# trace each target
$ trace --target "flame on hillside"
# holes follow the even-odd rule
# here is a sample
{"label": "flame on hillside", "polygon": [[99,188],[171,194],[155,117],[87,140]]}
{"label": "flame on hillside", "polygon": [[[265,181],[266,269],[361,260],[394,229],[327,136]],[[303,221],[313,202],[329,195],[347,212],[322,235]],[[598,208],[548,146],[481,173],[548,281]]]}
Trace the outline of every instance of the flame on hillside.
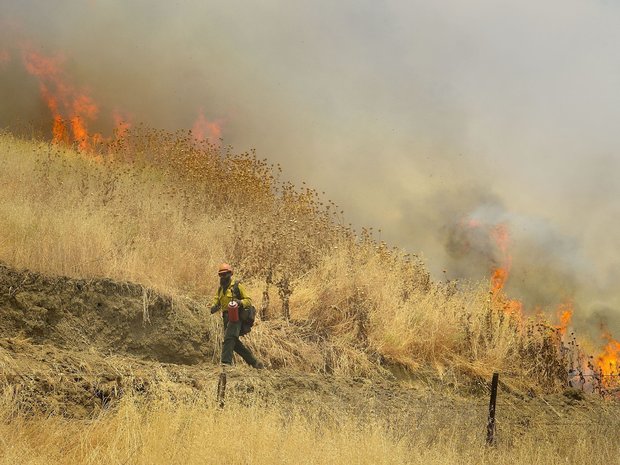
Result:
{"label": "flame on hillside", "polygon": [[512,266],[512,257],[509,252],[510,236],[508,225],[501,223],[494,226],[490,229],[489,233],[498,252],[499,258],[499,262],[492,271],[490,281],[492,298],[495,304],[503,309],[503,311],[521,321],[523,320],[523,305],[520,300],[510,299],[506,296],[503,290],[509,277]]}
{"label": "flame on hillside", "polygon": [[556,312],[560,323],[557,328],[561,336],[565,336],[566,332],[572,321],[572,317],[574,312],[574,305],[572,300],[567,300],[559,305]]}
{"label": "flame on hillside", "polygon": [[66,143],[75,142],[80,150],[85,151],[91,149],[94,141],[102,137],[98,134],[91,135],[88,131],[88,124],[96,120],[100,108],[86,90],[77,87],[71,83],[64,70],[65,59],[62,55],[46,56],[25,45],[22,49],[22,61],[27,72],[38,80],[40,93],[52,115],[52,125],[53,143]]}
{"label": "flame on hillside", "polygon": [[603,385],[608,388],[613,387],[620,387],[620,342],[614,339],[610,333],[606,329],[603,333],[602,337],[607,343],[600,354],[596,357],[596,363],[601,375]]}
{"label": "flame on hillside", "polygon": [[491,290],[494,295],[496,295],[500,293],[504,287],[509,276],[512,265],[512,258],[508,251],[510,239],[508,228],[505,224],[499,224],[491,229],[490,234],[500,254],[500,263],[493,271],[491,277]]}
{"label": "flame on hillside", "polygon": [[[490,241],[496,252],[489,255],[494,257],[495,266],[491,269],[490,286],[491,301],[496,308],[500,308],[518,322],[524,322],[523,305],[520,300],[511,299],[506,296],[504,289],[509,278],[512,266],[512,257],[510,253],[510,244],[511,240],[507,224],[486,225],[476,220],[460,221],[461,227],[478,230],[488,234]],[[583,382],[583,374],[598,379],[599,387],[608,392],[612,389],[620,388],[620,342],[612,338],[610,332],[604,332],[603,339],[607,342],[601,353],[596,358],[596,367],[592,365],[587,366],[583,363],[572,361],[578,365],[571,367],[571,371],[582,373],[581,386],[589,385],[591,389],[597,388],[595,384]],[[558,325],[553,327],[557,330],[563,344],[574,313],[574,302],[570,299],[566,299],[557,306],[556,311]],[[570,344],[564,348],[571,346],[574,351],[579,346]],[[542,316],[544,321],[548,321],[546,317]]]}
{"label": "flame on hillside", "polygon": [[114,123],[114,130],[116,139],[121,139],[125,137],[131,126],[130,118],[126,115],[117,110],[113,112],[112,116]]}
{"label": "flame on hillside", "polygon": [[[470,218],[459,222],[460,229],[466,232],[474,231],[487,240],[474,239],[471,235],[467,236],[479,244],[483,244],[488,249],[485,253],[492,265],[490,269],[490,292],[493,305],[508,314],[520,322],[524,322],[524,306],[522,301],[518,299],[511,299],[506,295],[505,288],[510,277],[513,264],[513,260],[510,251],[512,241],[508,224],[502,222],[495,224],[484,223],[476,219]],[[573,304],[571,300],[566,300],[557,307],[557,315],[559,324],[556,328],[563,337],[571,322],[573,313]],[[538,313],[542,314],[543,309],[539,308]],[[467,245],[469,240],[462,241]]]}
{"label": "flame on hillside", "polygon": [[205,117],[202,109],[200,109],[197,117],[192,127],[192,137],[198,142],[202,142],[208,140],[214,144],[217,144],[222,135],[222,129],[221,122],[217,121],[210,121]]}
{"label": "flame on hillside", "polygon": [[[82,152],[91,152],[99,143],[122,139],[132,126],[132,118],[127,112],[115,109],[103,115],[103,127],[113,127],[112,136],[106,138],[92,127],[101,127],[102,105],[96,101],[88,87],[76,84],[69,74],[66,66],[67,58],[62,53],[46,54],[41,52],[28,41],[23,41],[18,47],[21,64],[26,73],[36,79],[40,95],[51,115],[50,124],[53,144],[74,144]],[[199,142],[208,140],[217,145],[222,136],[222,122],[207,120],[201,108],[192,126],[192,137]],[[7,49],[0,49],[0,72],[12,61],[12,56]]]}

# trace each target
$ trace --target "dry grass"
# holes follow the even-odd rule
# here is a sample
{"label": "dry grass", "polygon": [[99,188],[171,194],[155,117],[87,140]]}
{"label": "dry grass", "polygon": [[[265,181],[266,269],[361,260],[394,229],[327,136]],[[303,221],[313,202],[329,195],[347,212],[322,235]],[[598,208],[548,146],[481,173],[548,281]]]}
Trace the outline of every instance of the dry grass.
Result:
{"label": "dry grass", "polygon": [[[264,320],[295,322],[295,326],[276,324],[280,332],[256,331],[251,344],[275,366],[293,365],[342,374],[369,374],[397,364],[409,370],[429,370],[455,383],[464,377],[487,377],[494,369],[512,373],[514,386],[549,389],[564,383],[565,373],[558,335],[546,322],[520,322],[508,316],[490,300],[486,284],[433,283],[421,260],[374,240],[371,231],[364,230],[359,235],[343,224],[342,213],[311,189],[295,187],[278,179],[280,171],[250,153],[236,154],[207,145],[197,146],[189,136],[138,128],[127,138],[94,154],[81,154],[60,146],[20,140],[9,135],[0,135],[0,260],[12,266],[72,277],[105,277],[136,282],[165,293],[208,301],[217,286],[214,270],[218,262],[229,261],[242,273]],[[280,339],[288,334],[289,347]]]}
{"label": "dry grass", "polygon": [[[0,260],[13,266],[51,274],[83,278],[104,277],[141,283],[148,289],[207,302],[216,288],[215,265],[228,260],[241,272],[263,318],[247,341],[270,365],[345,376],[372,376],[388,372],[406,378],[414,374],[426,382],[476,389],[495,370],[502,371],[503,388],[523,392],[557,391],[566,381],[565,361],[557,331],[546,320],[521,321],[506,314],[489,295],[487,283],[433,283],[420,260],[372,239],[371,230],[357,235],[343,223],[342,213],[312,190],[279,182],[278,171],[250,153],[237,155],[206,145],[197,147],[189,136],[141,129],[97,155],[84,155],[62,147],[0,135]],[[582,405],[577,419],[552,409],[552,420],[538,408],[524,409],[528,402],[501,405],[498,448],[484,448],[484,405],[424,406],[418,416],[370,414],[323,406],[320,398],[298,403],[258,402],[228,397],[225,410],[215,408],[209,388],[194,399],[173,400],[164,394],[156,400],[127,395],[113,408],[90,420],[31,416],[18,412],[8,389],[0,406],[0,464],[201,464],[346,463],[365,464],[612,464],[617,460],[619,419],[613,403],[592,409]],[[216,321],[210,321],[210,333],[222,335]]]}
{"label": "dry grass", "polygon": [[399,423],[397,419],[367,418],[363,421],[349,412],[321,409],[320,403],[303,406],[277,405],[249,405],[230,398],[223,411],[201,398],[181,405],[166,399],[143,405],[139,399],[126,397],[116,410],[85,421],[69,420],[61,417],[31,418],[16,416],[5,405],[1,412],[5,418],[0,423],[0,464],[8,464],[158,464],[344,464],[509,464],[538,465],[575,464],[608,465],[615,462],[618,453],[617,432],[620,422],[612,411],[601,410],[591,414],[586,423],[560,426],[533,422],[529,427],[502,425],[497,448],[484,447],[483,417],[464,412],[429,410],[418,424]]}

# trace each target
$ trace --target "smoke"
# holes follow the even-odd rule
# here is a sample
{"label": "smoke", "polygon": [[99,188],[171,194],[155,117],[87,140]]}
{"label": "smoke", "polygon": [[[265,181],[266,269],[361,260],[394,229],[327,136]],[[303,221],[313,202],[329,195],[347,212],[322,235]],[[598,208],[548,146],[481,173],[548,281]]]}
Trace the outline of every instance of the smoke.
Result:
{"label": "smoke", "polygon": [[[353,224],[382,228],[381,238],[424,256],[436,277],[484,279],[500,258],[485,232],[497,224],[506,224],[511,233],[510,250],[512,265],[507,291],[530,306],[553,305],[569,297],[575,298],[581,325],[604,320],[620,335],[620,299],[614,285],[620,271],[620,185],[615,178],[620,168],[616,130],[620,115],[619,6],[613,2],[572,0],[506,2],[489,0],[425,2],[420,0],[287,2],[280,0],[245,3],[225,1],[69,0],[4,2],[0,6],[0,127],[30,121],[50,130],[50,110],[41,99],[37,81],[22,68],[19,49],[26,43],[41,53],[62,58],[67,76],[102,106],[95,130],[109,131],[114,110],[153,126],[169,129],[192,128],[200,117],[206,126],[217,121],[224,141],[241,151],[254,146],[260,155],[282,164],[293,181],[305,180],[342,206]],[[474,233],[461,228],[466,219],[487,225]]]}

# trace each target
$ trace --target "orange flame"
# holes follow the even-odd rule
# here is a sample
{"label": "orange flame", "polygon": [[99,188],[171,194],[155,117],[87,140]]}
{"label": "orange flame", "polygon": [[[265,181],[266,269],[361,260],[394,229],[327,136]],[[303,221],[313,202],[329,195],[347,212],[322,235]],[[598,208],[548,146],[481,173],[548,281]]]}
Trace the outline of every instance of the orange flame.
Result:
{"label": "orange flame", "polygon": [[508,254],[508,248],[510,241],[510,236],[508,228],[506,224],[497,224],[491,231],[491,235],[495,241],[498,247],[504,256],[510,260],[510,256]]}
{"label": "orange flame", "polygon": [[472,218],[465,220],[461,220],[460,224],[465,227],[474,229],[484,227],[494,242],[498,251],[500,252],[499,265],[492,270],[490,281],[493,300],[501,305],[507,313],[521,315],[523,306],[519,300],[509,300],[501,293],[508,279],[512,265],[512,258],[508,251],[510,240],[509,230],[506,224],[502,223],[493,226],[483,225],[479,220]]}
{"label": "orange flame", "polygon": [[507,299],[503,304],[503,311],[515,317],[521,322],[523,321],[523,304],[520,300],[514,299]]}
{"label": "orange flame", "polygon": [[[612,338],[611,334],[609,332],[605,331],[602,337],[608,341],[602,352],[597,358],[597,365],[603,377],[602,381],[604,386],[618,385],[620,382],[619,374],[620,376],[620,342]],[[615,377],[615,379],[610,379],[611,377]]]}
{"label": "orange flame", "polygon": [[59,86],[59,90],[65,88],[60,81],[58,81],[62,64],[65,58],[61,55],[57,55],[56,57],[45,57],[30,49],[27,46],[23,48],[23,59],[26,70],[32,75],[41,78],[46,78],[53,82],[56,81],[55,84]]}
{"label": "orange flame", "polygon": [[132,127],[130,120],[127,116],[122,114],[118,111],[114,111],[112,116],[114,123],[114,133],[116,139],[121,139],[125,137],[128,131]]}
{"label": "orange flame", "polygon": [[509,270],[506,268],[499,267],[494,270],[491,279],[491,289],[494,294],[499,293],[503,288],[508,278]]}
{"label": "orange flame", "polygon": [[47,57],[25,46],[22,51],[23,62],[27,72],[38,79],[41,94],[52,114],[53,120],[52,132],[53,136],[53,142],[57,143],[73,141],[77,143],[80,150],[85,151],[92,148],[93,136],[89,136],[87,122],[96,120],[99,110],[97,103],[84,91],[80,91],[70,84],[63,70],[64,58],[61,54],[54,57]]}
{"label": "orange flame", "polygon": [[519,321],[523,322],[523,304],[520,300],[507,298],[503,295],[502,291],[508,279],[512,265],[512,258],[508,251],[510,240],[510,236],[508,228],[506,224],[499,224],[491,229],[490,234],[494,240],[498,249],[501,253],[500,261],[501,265],[494,269],[491,278],[491,292],[494,302],[500,305],[504,312],[514,317]]}
{"label": "orange flame", "polygon": [[[18,46],[22,63],[27,73],[37,79],[40,94],[51,114],[52,143],[75,143],[81,152],[91,152],[95,145],[101,142],[124,138],[132,125],[129,116],[115,109],[108,117],[108,121],[113,122],[113,137],[105,138],[99,133],[90,131],[91,125],[97,122],[100,111],[99,105],[85,88],[76,85],[69,77],[65,69],[66,58],[61,54],[46,55],[41,52],[27,40],[22,40]],[[193,138],[198,142],[209,140],[211,144],[217,145],[222,136],[222,121],[208,121],[201,109],[192,127]],[[0,48],[0,69],[11,60],[11,55],[5,48]],[[0,27],[4,24],[0,19]]]}
{"label": "orange flame", "polygon": [[559,305],[557,309],[557,313],[560,323],[557,328],[562,336],[565,334],[567,329],[571,323],[574,310],[573,309],[573,301],[567,300]]}
{"label": "orange flame", "polygon": [[492,229],[490,233],[501,253],[501,265],[494,270],[491,278],[492,292],[495,294],[499,293],[505,285],[509,275],[512,264],[512,258],[508,252],[508,248],[510,240],[509,230],[505,224],[499,224]]}
{"label": "orange flame", "polygon": [[55,114],[54,117],[52,130],[53,136],[53,143],[69,143],[69,136],[64,122],[62,118],[59,114]]}
{"label": "orange flame", "polygon": [[208,139],[211,142],[217,144],[222,134],[221,122],[217,121],[210,121],[206,119],[202,110],[202,108],[192,127],[192,135],[196,141],[201,142]]}

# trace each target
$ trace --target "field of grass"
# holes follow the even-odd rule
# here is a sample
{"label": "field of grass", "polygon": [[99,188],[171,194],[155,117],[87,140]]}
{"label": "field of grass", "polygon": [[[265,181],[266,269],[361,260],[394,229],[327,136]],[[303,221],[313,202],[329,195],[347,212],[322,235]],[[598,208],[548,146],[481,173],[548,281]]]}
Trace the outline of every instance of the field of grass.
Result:
{"label": "field of grass", "polygon": [[374,240],[369,230],[356,234],[342,222],[342,213],[310,188],[298,188],[278,180],[278,169],[248,153],[237,155],[206,145],[196,147],[190,138],[141,129],[103,155],[83,154],[56,145],[19,140],[7,134],[0,138],[0,260],[11,266],[50,274],[74,277],[104,277],[135,282],[161,292],[209,301],[218,284],[214,271],[220,261],[231,262],[249,288],[263,319],[298,320],[337,344],[329,370],[338,373],[368,373],[382,360],[412,370],[431,369],[441,377],[481,376],[486,380],[495,369],[510,373],[514,382],[532,389],[564,383],[565,368],[557,330],[546,320],[521,322],[502,311],[502,306],[488,294],[488,284],[432,282],[421,260]]}
{"label": "field of grass", "polygon": [[142,465],[195,464],[379,464],[499,464],[545,465],[578,464],[605,465],[617,463],[617,432],[620,425],[617,411],[601,409],[590,414],[586,422],[561,420],[556,425],[538,424],[535,419],[529,427],[502,424],[496,447],[484,447],[483,415],[465,411],[445,413],[433,408],[426,412],[420,423],[406,424],[398,418],[378,418],[361,420],[346,410],[321,409],[320,403],[309,405],[254,405],[231,399],[222,411],[204,399],[182,404],[163,399],[145,405],[137,399],[125,398],[117,410],[84,421],[70,420],[59,417],[6,419],[9,412],[6,407],[2,411],[5,417],[0,423],[1,447],[0,464],[138,464]]}
{"label": "field of grass", "polygon": [[[8,265],[51,275],[136,282],[154,291],[201,302],[206,310],[217,285],[216,267],[221,261],[231,262],[251,293],[264,323],[251,335],[251,344],[269,366],[319,373],[327,376],[378,379],[385,375],[405,379],[417,376],[461,392],[487,394],[480,388],[496,370],[502,372],[503,387],[520,397],[559,393],[566,387],[567,353],[563,351],[559,330],[543,315],[526,321],[504,311],[503,296],[491,296],[488,283],[434,282],[420,259],[373,239],[372,229],[355,233],[336,206],[308,187],[299,188],[280,180],[280,170],[251,153],[239,154],[207,144],[196,145],[190,136],[137,128],[129,137],[95,153],[86,154],[46,142],[26,141],[7,134],[0,135],[0,261]],[[519,423],[520,415],[511,415],[497,448],[484,448],[484,412],[472,417],[430,409],[418,426],[382,416],[364,419],[346,409],[325,411],[318,402],[299,406],[287,404],[252,405],[231,399],[223,411],[200,397],[195,402],[164,400],[147,403],[127,395],[118,406],[94,418],[31,417],[14,411],[7,396],[0,412],[0,463],[134,463],[138,464],[179,463],[343,463],[612,464],[618,455],[618,410],[614,403],[603,403],[572,427],[571,416],[551,423]],[[239,437],[248,436],[249,448],[239,446]]]}

